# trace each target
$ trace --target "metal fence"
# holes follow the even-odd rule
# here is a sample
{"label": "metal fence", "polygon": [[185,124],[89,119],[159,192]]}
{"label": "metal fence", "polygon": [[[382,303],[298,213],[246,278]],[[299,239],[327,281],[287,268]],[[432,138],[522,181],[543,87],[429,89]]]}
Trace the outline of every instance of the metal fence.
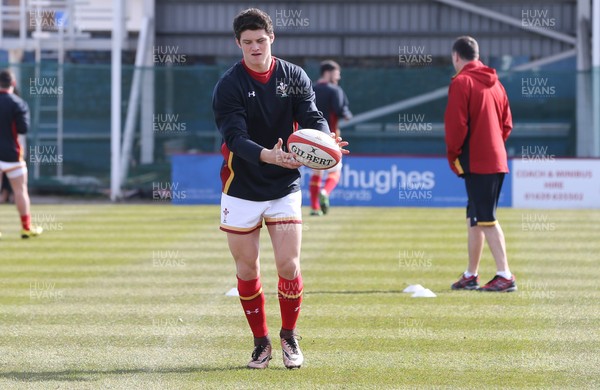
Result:
{"label": "metal fence", "polygon": [[[64,64],[62,86],[49,75],[57,64],[45,64],[47,72],[36,72],[35,63],[10,66],[18,76],[18,88],[22,97],[29,103],[32,116],[32,126],[27,138],[26,158],[30,167],[30,179],[33,190],[87,193],[104,191],[109,186],[110,168],[110,66]],[[126,189],[144,192],[153,181],[170,179],[170,158],[173,154],[199,152],[218,152],[221,140],[213,121],[211,101],[214,85],[228,66],[162,66],[142,70],[153,73],[155,85],[155,108],[152,120],[152,131],[155,138],[154,164],[139,164],[139,137],[135,142]],[[570,70],[548,72],[515,72],[505,74],[502,79],[510,98],[515,128],[507,146],[510,155],[519,156],[522,147],[538,145],[545,148],[548,154],[567,157],[575,156],[576,126],[576,74]],[[441,98],[422,105],[353,125],[344,129],[344,137],[350,141],[352,153],[442,155],[446,153],[443,138],[443,121],[446,99]],[[351,110],[356,114],[449,85],[453,71],[448,67],[380,68],[357,68],[345,67],[341,84],[349,98]],[[125,118],[129,91],[134,67],[125,67],[123,73],[123,123]],[[55,105],[56,94],[62,94],[62,135],[57,138],[57,127],[50,125],[58,116]],[[304,66],[312,80],[316,80],[318,69],[316,64]]]}

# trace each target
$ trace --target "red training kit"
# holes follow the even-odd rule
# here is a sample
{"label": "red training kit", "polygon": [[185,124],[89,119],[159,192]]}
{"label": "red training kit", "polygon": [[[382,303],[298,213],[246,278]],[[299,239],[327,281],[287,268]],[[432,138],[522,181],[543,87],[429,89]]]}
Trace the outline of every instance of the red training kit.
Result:
{"label": "red training kit", "polygon": [[267,336],[268,332],[266,321],[266,314],[264,310],[265,304],[265,298],[259,278],[247,281],[241,280],[238,276],[238,290],[242,307],[243,307],[247,320],[255,338],[261,338]]}
{"label": "red training kit", "polygon": [[282,328],[286,330],[294,330],[296,327],[296,323],[300,313],[300,309],[302,301],[303,287],[303,282],[300,273],[295,279],[291,280],[286,279],[279,276],[278,291],[278,295],[282,320]]}
{"label": "red training kit", "polygon": [[31,230],[31,215],[28,214],[28,215],[21,216],[21,220],[22,226],[23,229],[28,231]]}
{"label": "red training kit", "polygon": [[311,209],[316,210],[320,209],[319,199],[319,195],[321,184],[321,176],[317,175],[312,175],[309,183],[310,201]]}

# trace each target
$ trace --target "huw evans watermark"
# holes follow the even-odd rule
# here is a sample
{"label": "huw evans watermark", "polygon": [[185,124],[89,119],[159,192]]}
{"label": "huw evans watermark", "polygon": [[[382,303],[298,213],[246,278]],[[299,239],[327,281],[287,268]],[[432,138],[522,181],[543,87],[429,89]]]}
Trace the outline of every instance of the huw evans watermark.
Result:
{"label": "huw evans watermark", "polygon": [[423,269],[432,267],[432,259],[430,255],[425,251],[415,250],[403,250],[399,252],[399,267],[405,269]]}
{"label": "huw evans watermark", "polygon": [[29,79],[29,93],[31,96],[50,97],[58,97],[59,95],[63,95],[64,89],[62,85],[59,82],[57,77],[34,77]]}
{"label": "huw evans watermark", "polygon": [[176,182],[152,182],[152,199],[156,201],[171,201],[175,199],[187,199],[187,194],[186,190],[180,189],[180,183]]}
{"label": "huw evans watermark", "polygon": [[552,85],[548,77],[521,77],[521,92],[523,97],[528,98],[546,98],[555,97],[557,92],[556,86]]}
{"label": "huw evans watermark", "polygon": [[154,46],[152,50],[153,62],[157,64],[178,65],[186,64],[188,59],[186,54],[180,53],[180,46],[166,45],[164,46]]}
{"label": "huw evans watermark", "polygon": [[174,133],[187,131],[187,123],[180,120],[179,114],[153,114],[153,132]]}
{"label": "huw evans watermark", "polygon": [[402,133],[418,133],[431,132],[433,129],[433,123],[426,121],[425,114],[402,113],[398,115],[399,131]]}
{"label": "huw evans watermark", "polygon": [[399,65],[406,66],[419,66],[428,65],[432,64],[433,60],[433,55],[425,52],[425,46],[419,45],[400,45],[398,48],[398,57]]}
{"label": "huw evans watermark", "polygon": [[55,145],[38,145],[34,146],[29,146],[29,163],[33,165],[61,165],[63,162],[63,154],[58,152],[58,147]]}
{"label": "huw evans watermark", "polygon": [[543,29],[556,29],[556,18],[552,17],[551,16],[548,9],[523,9],[521,12],[521,25],[526,28]]}
{"label": "huw evans watermark", "polygon": [[158,250],[152,252],[152,263],[153,267],[162,267],[166,268],[173,267],[182,267],[186,266],[186,261],[181,254],[179,250]]}
{"label": "huw evans watermark", "polygon": [[302,10],[298,9],[280,9],[275,11],[275,27],[284,28],[306,28],[310,26],[309,18],[304,16]]}

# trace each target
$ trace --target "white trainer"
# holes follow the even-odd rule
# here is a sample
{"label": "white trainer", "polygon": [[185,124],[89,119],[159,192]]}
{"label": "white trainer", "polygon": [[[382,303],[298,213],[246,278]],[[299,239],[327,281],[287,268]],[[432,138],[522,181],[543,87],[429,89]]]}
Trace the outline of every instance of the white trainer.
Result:
{"label": "white trainer", "polygon": [[298,345],[296,335],[286,339],[281,339],[282,350],[283,354],[283,360],[285,367],[289,369],[300,368],[303,363],[304,358],[302,353]]}
{"label": "white trainer", "polygon": [[264,369],[268,367],[269,362],[272,358],[272,348],[270,343],[266,345],[260,345],[256,346],[252,354],[252,360],[248,364],[248,368],[257,369]]}

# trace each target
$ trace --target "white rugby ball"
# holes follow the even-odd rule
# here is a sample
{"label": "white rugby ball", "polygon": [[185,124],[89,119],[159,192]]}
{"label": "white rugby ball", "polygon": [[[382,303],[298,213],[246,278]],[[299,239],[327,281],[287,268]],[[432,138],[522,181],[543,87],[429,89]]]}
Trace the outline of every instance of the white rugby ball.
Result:
{"label": "white rugby ball", "polygon": [[334,139],[328,133],[313,129],[300,129],[291,134],[287,142],[288,152],[294,153],[298,161],[309,168],[316,169],[328,169],[333,167],[338,164],[341,159],[342,154],[340,148]]}

